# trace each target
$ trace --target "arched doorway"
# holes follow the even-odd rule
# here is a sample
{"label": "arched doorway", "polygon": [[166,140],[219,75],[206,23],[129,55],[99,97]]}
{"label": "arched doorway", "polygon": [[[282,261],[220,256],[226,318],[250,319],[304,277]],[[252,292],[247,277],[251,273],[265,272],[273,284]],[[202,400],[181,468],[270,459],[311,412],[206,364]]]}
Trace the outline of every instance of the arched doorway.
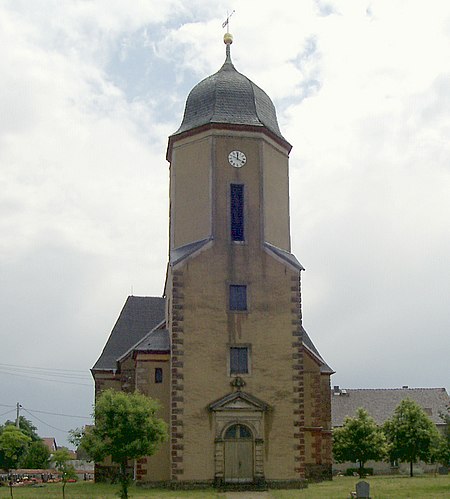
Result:
{"label": "arched doorway", "polygon": [[224,440],[224,456],[225,464],[224,475],[225,481],[232,482],[249,482],[253,481],[254,475],[254,440],[252,432],[248,426],[241,424],[233,424],[225,431]]}

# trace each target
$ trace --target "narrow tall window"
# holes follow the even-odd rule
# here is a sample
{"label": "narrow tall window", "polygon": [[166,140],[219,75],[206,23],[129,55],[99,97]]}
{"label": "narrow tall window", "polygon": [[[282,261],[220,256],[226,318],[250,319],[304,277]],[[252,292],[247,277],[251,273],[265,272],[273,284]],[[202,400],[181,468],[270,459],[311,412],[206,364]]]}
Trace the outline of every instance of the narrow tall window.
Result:
{"label": "narrow tall window", "polygon": [[230,189],[230,208],[231,230],[231,237],[232,241],[244,241],[244,186],[241,184],[231,184]]}
{"label": "narrow tall window", "polygon": [[247,311],[247,285],[229,285],[229,309],[233,311]]}
{"label": "narrow tall window", "polygon": [[230,374],[249,374],[248,347],[230,347]]}
{"label": "narrow tall window", "polygon": [[155,368],[155,383],[162,383],[163,381],[163,372],[162,368]]}

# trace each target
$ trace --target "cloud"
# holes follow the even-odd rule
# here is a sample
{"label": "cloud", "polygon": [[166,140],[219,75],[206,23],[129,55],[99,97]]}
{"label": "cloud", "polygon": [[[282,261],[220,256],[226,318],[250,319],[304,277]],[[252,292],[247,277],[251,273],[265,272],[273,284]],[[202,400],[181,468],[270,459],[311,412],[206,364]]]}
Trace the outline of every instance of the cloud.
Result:
{"label": "cloud", "polygon": [[354,371],[364,364],[364,373],[358,372],[358,383],[369,386],[402,384],[410,375],[416,385],[437,383],[445,362],[438,360],[420,376],[410,367],[418,364],[421,351],[436,359],[436,345],[448,351],[450,347],[444,333],[449,325],[444,309],[444,301],[450,290],[443,270],[450,243],[448,229],[450,208],[448,159],[449,95],[448,33],[442,28],[449,16],[447,9],[422,18],[416,3],[405,18],[396,6],[381,3],[372,5],[373,18],[365,20],[363,9],[351,9],[324,19],[329,29],[317,33],[317,45],[320,56],[320,92],[286,109],[287,137],[296,137],[291,158],[292,218],[294,245],[298,247],[300,260],[306,267],[303,302],[305,321],[323,354],[337,370],[336,377],[348,386],[355,386]]}
{"label": "cloud", "polygon": [[[337,384],[350,386],[442,385],[448,354],[448,270],[449,238],[450,14],[447,1],[435,1],[429,9],[418,1],[287,2],[267,5],[251,0],[230,6],[224,2],[193,1],[75,2],[16,1],[4,3],[0,9],[0,167],[0,221],[1,329],[8,332],[2,344],[3,356],[31,366],[36,360],[88,370],[100,352],[128,293],[161,296],[167,259],[168,207],[168,166],[165,160],[167,137],[179,127],[187,93],[199,80],[220,69],[225,57],[221,26],[228,9],[237,9],[231,20],[232,56],[236,68],[265,90],[275,102],[283,135],[294,145],[291,155],[291,219],[293,250],[307,270],[303,276],[304,323],[325,359],[336,369]],[[22,383],[9,396],[19,393],[32,397]],[[87,388],[82,407],[90,407],[92,395]],[[31,399],[38,410],[40,400]]]}

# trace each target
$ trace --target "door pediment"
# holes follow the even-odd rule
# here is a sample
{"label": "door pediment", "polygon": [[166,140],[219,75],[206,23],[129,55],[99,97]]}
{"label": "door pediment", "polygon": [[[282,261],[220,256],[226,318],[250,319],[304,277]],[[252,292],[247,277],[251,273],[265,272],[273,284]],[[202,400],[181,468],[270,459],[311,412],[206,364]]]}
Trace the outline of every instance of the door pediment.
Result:
{"label": "door pediment", "polygon": [[269,405],[251,394],[241,391],[237,391],[228,394],[212,403],[208,407],[208,409],[215,412],[220,411],[253,411],[264,412],[270,409]]}

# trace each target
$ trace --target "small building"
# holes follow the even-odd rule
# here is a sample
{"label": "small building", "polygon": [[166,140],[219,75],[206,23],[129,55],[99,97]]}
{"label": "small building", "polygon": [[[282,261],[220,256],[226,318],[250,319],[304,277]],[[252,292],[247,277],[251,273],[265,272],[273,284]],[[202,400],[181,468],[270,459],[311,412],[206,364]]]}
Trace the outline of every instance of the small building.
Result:
{"label": "small building", "polygon": [[[393,389],[350,389],[333,386],[331,404],[332,410],[332,422],[333,428],[341,427],[346,417],[354,417],[358,408],[364,408],[374,419],[379,426],[383,425],[385,421],[391,418],[396,408],[402,400],[409,398],[415,401],[425,412],[441,433],[446,426],[440,415],[446,414],[450,403],[450,398],[445,388],[410,388],[406,386]],[[374,473],[388,473],[394,471],[409,471],[408,463],[393,466],[389,463],[377,462],[368,462],[365,466],[374,468]],[[350,467],[355,467],[358,463],[333,463],[333,471],[343,471]],[[435,470],[435,465],[427,465],[421,462],[420,467],[425,471]]]}
{"label": "small building", "polygon": [[56,440],[54,437],[43,437],[42,440],[44,444],[48,449],[51,455],[52,454],[53,454],[58,448]]}

